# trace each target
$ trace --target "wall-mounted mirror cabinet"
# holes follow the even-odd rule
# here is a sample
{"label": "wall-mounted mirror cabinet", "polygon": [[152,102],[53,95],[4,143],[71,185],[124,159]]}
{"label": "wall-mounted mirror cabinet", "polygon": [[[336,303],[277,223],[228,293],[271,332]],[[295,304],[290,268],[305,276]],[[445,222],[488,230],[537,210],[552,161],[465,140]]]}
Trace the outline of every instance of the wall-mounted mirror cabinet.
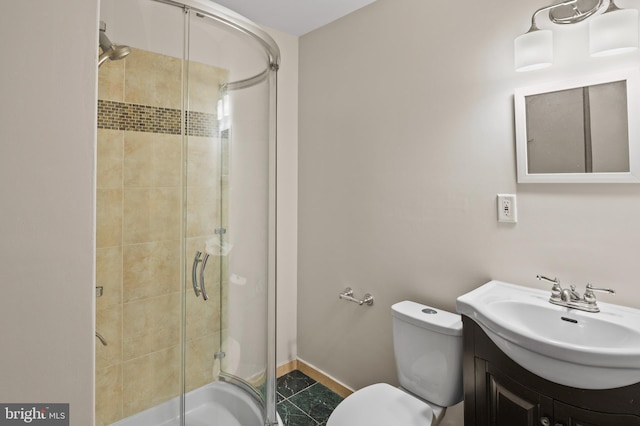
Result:
{"label": "wall-mounted mirror cabinet", "polygon": [[564,182],[587,183],[604,183],[613,182],[640,183],[640,121],[634,118],[640,116],[640,74],[637,70],[627,71],[577,78],[567,81],[549,83],[533,87],[517,89],[514,94],[518,183]]}

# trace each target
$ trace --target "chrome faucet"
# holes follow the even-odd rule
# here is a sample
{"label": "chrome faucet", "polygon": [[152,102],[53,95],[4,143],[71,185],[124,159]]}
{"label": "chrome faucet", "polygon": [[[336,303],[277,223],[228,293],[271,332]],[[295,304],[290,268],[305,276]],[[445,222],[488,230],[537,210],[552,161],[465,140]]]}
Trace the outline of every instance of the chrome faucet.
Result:
{"label": "chrome faucet", "polygon": [[614,289],[596,288],[589,283],[586,285],[586,289],[582,297],[573,284],[567,288],[562,288],[558,278],[551,279],[541,275],[537,275],[537,279],[547,281],[554,284],[553,285],[549,302],[557,305],[589,312],[596,313],[600,311],[597,302],[594,291],[599,291],[608,293],[614,295],[615,293]]}
{"label": "chrome faucet", "polygon": [[577,302],[581,300],[581,298],[580,294],[576,291],[576,287],[572,284],[568,289],[566,288],[562,289],[561,292],[560,297],[563,302]]}

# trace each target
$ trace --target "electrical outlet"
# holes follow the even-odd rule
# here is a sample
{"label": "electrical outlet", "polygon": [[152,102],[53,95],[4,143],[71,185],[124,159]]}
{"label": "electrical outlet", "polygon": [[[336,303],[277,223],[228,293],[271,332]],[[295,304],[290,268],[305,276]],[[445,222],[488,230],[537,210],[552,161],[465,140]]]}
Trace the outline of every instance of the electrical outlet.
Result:
{"label": "electrical outlet", "polygon": [[517,217],[516,194],[498,194],[497,197],[498,217],[498,221],[500,222],[517,223]]}

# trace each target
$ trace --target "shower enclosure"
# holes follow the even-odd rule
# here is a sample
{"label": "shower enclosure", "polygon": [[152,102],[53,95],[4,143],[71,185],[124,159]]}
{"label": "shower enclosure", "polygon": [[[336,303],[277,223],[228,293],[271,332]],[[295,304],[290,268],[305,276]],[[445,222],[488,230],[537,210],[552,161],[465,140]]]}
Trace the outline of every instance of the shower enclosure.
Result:
{"label": "shower enclosure", "polygon": [[250,21],[207,0],[101,0],[98,109],[96,255],[96,425],[184,425],[257,426],[278,424],[275,406],[275,100],[279,51],[274,41]]}

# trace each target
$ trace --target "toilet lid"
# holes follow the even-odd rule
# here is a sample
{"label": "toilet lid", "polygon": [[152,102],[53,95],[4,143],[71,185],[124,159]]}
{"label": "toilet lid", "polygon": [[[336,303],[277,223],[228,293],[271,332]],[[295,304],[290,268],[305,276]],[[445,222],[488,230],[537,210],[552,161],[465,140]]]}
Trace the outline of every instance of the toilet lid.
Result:
{"label": "toilet lid", "polygon": [[331,415],[326,426],[387,426],[391,425],[414,426],[431,426],[434,411],[428,404],[389,384],[379,383],[364,388],[354,393],[341,402]]}

